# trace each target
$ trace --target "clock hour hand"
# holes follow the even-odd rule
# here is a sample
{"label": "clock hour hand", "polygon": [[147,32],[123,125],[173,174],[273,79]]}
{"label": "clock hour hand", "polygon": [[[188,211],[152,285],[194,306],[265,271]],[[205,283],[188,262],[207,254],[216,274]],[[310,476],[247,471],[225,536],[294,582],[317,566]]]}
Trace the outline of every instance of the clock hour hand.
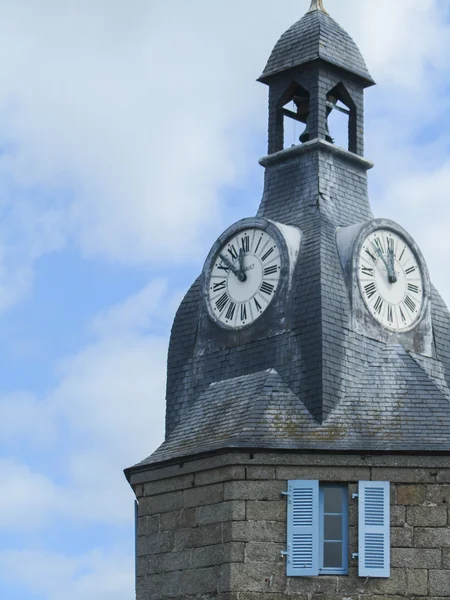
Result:
{"label": "clock hour hand", "polygon": [[240,281],[245,281],[247,277],[244,270],[244,256],[245,252],[243,248],[240,248],[239,255],[239,277]]}
{"label": "clock hour hand", "polygon": [[388,252],[390,268],[390,273],[388,270],[388,276],[390,283],[394,283],[397,282],[397,276],[395,272],[395,262],[394,251],[393,249],[390,245],[388,248]]}
{"label": "clock hour hand", "polygon": [[240,269],[236,268],[232,262],[225,256],[223,254],[219,253],[219,257],[223,262],[233,273],[240,281],[244,281],[243,276],[245,279],[245,273],[243,273]]}
{"label": "clock hour hand", "polygon": [[392,262],[388,262],[385,257],[383,252],[379,246],[372,242],[372,246],[375,252],[376,252],[383,262],[386,268],[388,276],[388,279],[390,283],[394,283],[397,281],[397,277],[396,277]]}

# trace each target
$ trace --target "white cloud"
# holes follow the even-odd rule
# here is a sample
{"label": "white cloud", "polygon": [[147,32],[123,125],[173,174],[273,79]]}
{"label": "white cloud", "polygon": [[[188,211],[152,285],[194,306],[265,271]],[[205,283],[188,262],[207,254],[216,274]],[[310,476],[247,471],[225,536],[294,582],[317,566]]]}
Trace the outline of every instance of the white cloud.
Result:
{"label": "white cloud", "polygon": [[163,298],[167,292],[167,282],[163,280],[157,280],[151,282],[143,289],[138,293],[130,297],[120,304],[101,311],[96,317],[93,322],[94,329],[105,337],[111,335],[118,337],[122,334],[144,329],[148,328],[155,316],[159,321],[165,316],[167,319],[168,313],[165,304],[166,298]]}
{"label": "white cloud", "polygon": [[[164,250],[167,259],[192,256],[198,232],[218,216],[218,186],[233,182],[236,170],[229,131],[249,108],[248,99],[239,88],[240,74],[236,77],[237,53],[224,52],[224,29],[214,31],[195,21],[200,14],[184,3],[176,3],[180,27],[167,27],[167,13],[141,1],[128,4],[121,2],[82,2],[68,6],[46,0],[36,10],[21,0],[13,5],[5,5],[0,32],[4,53],[12,58],[0,67],[0,104],[11,149],[3,158],[3,164],[24,187],[74,185],[75,195],[69,206],[71,233],[86,254],[100,254],[125,262],[160,261]],[[210,49],[205,62],[199,62],[206,44]],[[19,31],[14,41],[5,33],[11,29]]]}
{"label": "white cloud", "polygon": [[[164,433],[164,416],[166,340],[152,337],[130,335],[129,337],[107,338],[87,348],[75,356],[65,361],[62,381],[49,400],[53,404],[58,415],[67,423],[70,439],[70,460],[68,466],[68,485],[71,489],[69,505],[74,514],[88,519],[111,520],[129,520],[131,493],[123,477],[122,469],[144,458],[163,441]],[[104,501],[105,495],[110,499],[106,508]]]}
{"label": "white cloud", "polygon": [[134,597],[133,564],[132,558],[123,552],[98,550],[78,556],[72,556],[36,550],[0,552],[0,576],[5,581],[12,581],[20,584],[33,594],[41,595],[48,600],[61,600],[62,596],[66,600],[109,600],[130,600]]}
{"label": "white cloud", "polygon": [[4,529],[16,531],[28,531],[40,528],[48,523],[52,512],[58,507],[59,499],[59,491],[51,479],[33,470],[26,465],[14,459],[0,459],[0,529]]}
{"label": "white cloud", "polygon": [[0,396],[0,417],[2,442],[17,449],[25,444],[42,449],[54,443],[57,439],[57,429],[47,403],[41,401],[32,394],[24,391],[20,391]]}
{"label": "white cloud", "polygon": [[105,446],[116,457],[131,458],[135,452],[142,451],[144,445],[152,447],[163,439],[163,428],[167,343],[167,337],[155,335],[152,328],[169,322],[173,316],[166,306],[171,305],[171,298],[163,281],[157,280],[149,284],[142,290],[119,304],[102,311],[93,321],[98,339],[77,354],[62,360],[59,367],[60,383],[47,399],[55,408],[57,413],[64,416],[73,432],[74,438],[87,436],[94,446]]}
{"label": "white cloud", "polygon": [[434,169],[421,170],[401,176],[387,188],[384,202],[392,207],[393,218],[403,225],[408,230],[414,228],[414,237],[425,254],[425,258],[431,270],[432,281],[444,298],[450,299],[450,283],[448,277],[448,263],[450,255],[450,238],[449,234],[450,212],[449,198],[450,194],[450,161],[440,165],[436,165]]}
{"label": "white cloud", "polygon": [[[249,165],[258,159],[246,152],[251,134],[264,132],[266,125],[266,88],[255,83],[278,36],[308,9],[309,2],[287,1],[280,12],[278,4],[254,0],[222,2],[172,0],[164,3],[108,1],[67,3],[44,0],[38,6],[27,0],[0,3],[0,52],[9,59],[0,63],[0,189],[6,217],[0,230],[0,310],[17,301],[32,286],[34,263],[43,255],[73,242],[85,257],[99,256],[125,264],[187,263],[205,254],[204,233],[227,224],[222,193],[224,186],[243,185]],[[367,97],[377,112],[368,128],[368,141],[385,179],[395,179],[397,167],[407,167],[415,151],[410,132],[419,130],[444,105],[432,88],[447,78],[450,37],[437,0],[349,0],[345,2],[328,0],[328,11],[355,36],[381,89]],[[254,203],[254,197],[243,194],[243,202]]]}
{"label": "white cloud", "polygon": [[[443,9],[436,0],[372,0],[368,1],[352,0],[352,3],[346,1],[343,16],[347,14],[347,21],[354,21],[348,28],[354,35],[373,75],[383,88],[394,86],[404,94],[409,88],[416,93],[426,87],[423,83],[429,79],[430,73],[449,68],[447,59],[449,44],[449,26],[443,19]],[[406,111],[410,102],[415,103],[416,98],[403,98]],[[334,6],[343,8],[344,3],[340,2]]]}
{"label": "white cloud", "polygon": [[[163,281],[155,281],[121,303],[103,311],[95,320],[96,340],[76,354],[60,362],[59,372],[60,382],[52,392],[39,400],[24,391],[0,398],[0,410],[3,446],[17,451],[17,443],[29,446],[34,454],[32,463],[41,462],[41,472],[31,468],[23,461],[4,460],[0,465],[3,492],[0,501],[0,528],[37,528],[47,525],[50,518],[68,517],[72,519],[113,523],[129,523],[132,512],[132,493],[122,473],[122,469],[144,458],[162,442],[164,435],[164,408],[167,340],[152,333],[152,326],[171,319],[172,296],[168,295]],[[49,450],[54,450],[56,456],[49,462]]]}

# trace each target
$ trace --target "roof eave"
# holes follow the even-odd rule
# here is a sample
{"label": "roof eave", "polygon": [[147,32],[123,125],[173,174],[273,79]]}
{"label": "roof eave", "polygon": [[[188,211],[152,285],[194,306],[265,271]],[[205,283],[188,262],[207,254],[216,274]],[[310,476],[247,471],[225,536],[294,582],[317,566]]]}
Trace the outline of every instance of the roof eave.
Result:
{"label": "roof eave", "polygon": [[178,464],[222,454],[243,452],[253,454],[259,453],[300,454],[336,454],[337,451],[343,455],[378,456],[450,456],[450,447],[439,449],[429,447],[424,449],[417,448],[395,449],[384,449],[330,448],[322,447],[319,445],[315,448],[295,448],[260,446],[249,443],[248,445],[240,443],[220,446],[207,450],[197,452],[193,451],[182,456],[175,456],[147,463],[139,463],[133,466],[124,469],[125,476],[130,485],[132,485],[131,477],[138,474],[159,469]]}
{"label": "roof eave", "polygon": [[284,74],[301,66],[304,67],[319,61],[331,65],[335,68],[341,69],[351,76],[362,82],[366,88],[376,85],[375,81],[369,74],[366,76],[344,67],[318,55],[316,58],[295,64],[295,65],[277,70],[266,72],[264,71],[257,81],[267,85],[269,85],[271,79],[281,74]]}

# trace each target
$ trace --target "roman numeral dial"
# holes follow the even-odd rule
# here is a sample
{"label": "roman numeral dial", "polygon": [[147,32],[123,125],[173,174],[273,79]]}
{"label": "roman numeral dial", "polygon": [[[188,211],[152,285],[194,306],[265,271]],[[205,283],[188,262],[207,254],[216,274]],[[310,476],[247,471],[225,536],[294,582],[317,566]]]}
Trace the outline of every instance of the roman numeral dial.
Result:
{"label": "roman numeral dial", "polygon": [[420,320],[424,301],[424,286],[422,272],[418,258],[410,243],[400,234],[392,230],[380,228],[374,231],[364,239],[361,245],[357,262],[357,277],[362,298],[368,311],[377,322],[387,329],[400,332],[409,330]]}
{"label": "roman numeral dial", "polygon": [[250,325],[269,309],[276,295],[280,284],[282,265],[282,254],[280,250],[280,243],[269,231],[255,227],[250,227],[236,233],[223,243],[211,262],[210,272],[206,276],[207,287],[206,291],[209,314],[223,327],[231,329],[238,329]]}

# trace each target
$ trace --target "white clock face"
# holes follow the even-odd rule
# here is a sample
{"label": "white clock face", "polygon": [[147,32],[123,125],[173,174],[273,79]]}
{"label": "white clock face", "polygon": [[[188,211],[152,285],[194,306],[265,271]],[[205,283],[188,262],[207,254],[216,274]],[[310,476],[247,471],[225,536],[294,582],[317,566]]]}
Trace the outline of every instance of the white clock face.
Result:
{"label": "white clock face", "polygon": [[246,228],[237,233],[222,246],[212,262],[211,269],[208,279],[207,290],[210,313],[224,326],[230,328],[239,328],[251,324],[268,308],[274,297],[280,281],[281,263],[280,249],[274,238],[264,230],[256,228]]}
{"label": "white clock face", "polygon": [[358,263],[358,276],[361,292],[365,303],[372,316],[382,325],[391,331],[404,331],[413,327],[420,318],[424,299],[424,289],[422,272],[417,257],[406,240],[400,235],[388,229],[377,229],[365,239],[361,248]]}

